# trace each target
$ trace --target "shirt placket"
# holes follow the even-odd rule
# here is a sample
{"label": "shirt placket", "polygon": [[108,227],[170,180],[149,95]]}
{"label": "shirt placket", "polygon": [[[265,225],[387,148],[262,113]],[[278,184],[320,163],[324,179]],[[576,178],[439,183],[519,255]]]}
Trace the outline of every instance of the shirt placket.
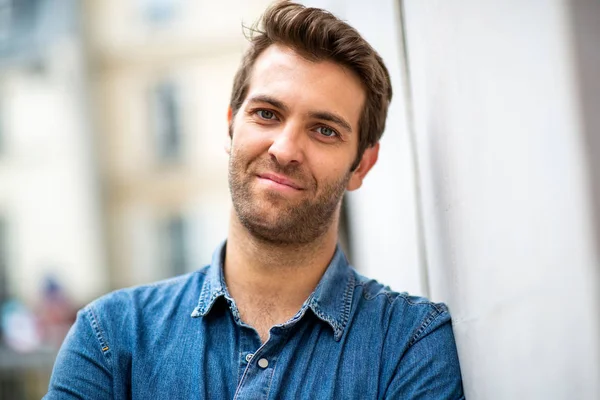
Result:
{"label": "shirt placket", "polygon": [[259,337],[253,329],[246,329],[242,328],[242,336],[240,342],[241,347],[240,356],[240,362],[246,366],[242,375],[239,381],[234,400],[267,399],[273,389],[274,381],[274,376],[279,356],[285,342],[287,335],[287,329],[275,327],[270,330],[270,336],[269,340],[252,352],[252,347],[243,348],[247,346],[257,345],[252,336]]}

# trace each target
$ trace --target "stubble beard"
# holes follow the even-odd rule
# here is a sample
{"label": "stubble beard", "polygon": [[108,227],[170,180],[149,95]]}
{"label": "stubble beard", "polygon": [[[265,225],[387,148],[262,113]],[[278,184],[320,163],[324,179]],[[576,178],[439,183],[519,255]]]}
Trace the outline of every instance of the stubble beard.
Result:
{"label": "stubble beard", "polygon": [[[233,206],[239,220],[249,233],[259,240],[276,245],[304,245],[315,241],[324,236],[333,223],[337,220],[336,215],[350,177],[350,171],[337,181],[324,183],[319,187],[313,179],[308,179],[299,166],[295,165],[283,167],[275,161],[270,159],[247,162],[232,151],[229,164],[229,183]],[[307,197],[298,202],[289,199],[274,191],[260,194],[253,192],[256,182],[255,172],[264,172],[268,171],[284,175],[293,179],[297,179],[307,185],[307,194],[314,193],[320,188],[320,193],[314,197]]]}

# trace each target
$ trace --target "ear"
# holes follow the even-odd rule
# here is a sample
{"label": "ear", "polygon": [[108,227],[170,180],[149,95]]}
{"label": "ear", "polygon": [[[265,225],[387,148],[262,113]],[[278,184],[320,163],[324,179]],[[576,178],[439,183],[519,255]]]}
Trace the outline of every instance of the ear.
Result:
{"label": "ear", "polygon": [[228,107],[227,113],[228,131],[228,135],[224,144],[224,148],[227,154],[230,154],[231,148],[232,135],[233,123],[233,116],[231,107]]}
{"label": "ear", "polygon": [[378,141],[374,146],[367,148],[364,152],[361,159],[359,166],[354,170],[346,188],[349,192],[357,189],[361,187],[363,180],[367,174],[374,165],[378,159],[379,145]]}

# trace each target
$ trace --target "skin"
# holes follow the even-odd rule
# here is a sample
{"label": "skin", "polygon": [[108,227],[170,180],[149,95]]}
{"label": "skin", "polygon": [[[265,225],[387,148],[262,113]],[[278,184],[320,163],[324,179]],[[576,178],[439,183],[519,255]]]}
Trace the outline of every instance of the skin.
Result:
{"label": "skin", "polygon": [[289,48],[273,44],[259,56],[253,69],[246,99],[236,114],[227,113],[232,135],[227,139],[226,150],[230,156],[229,181],[234,206],[231,214],[224,270],[226,283],[245,323],[255,328],[264,343],[271,327],[285,322],[295,314],[319,282],[335,251],[340,208],[345,190],[357,190],[377,159],[379,144],[366,150],[354,172],[350,170],[358,149],[358,123],[365,99],[365,92],[359,79],[344,67],[329,61],[314,62],[306,60]]}

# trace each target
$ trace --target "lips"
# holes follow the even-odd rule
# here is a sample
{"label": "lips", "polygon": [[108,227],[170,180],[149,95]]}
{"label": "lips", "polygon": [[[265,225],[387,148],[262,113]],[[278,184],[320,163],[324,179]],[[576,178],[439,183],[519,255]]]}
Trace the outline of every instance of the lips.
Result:
{"label": "lips", "polygon": [[304,190],[304,189],[301,185],[286,177],[281,175],[270,173],[260,173],[262,174],[258,174],[258,177],[263,179],[267,179],[282,185],[288,186],[294,189],[299,190]]}

